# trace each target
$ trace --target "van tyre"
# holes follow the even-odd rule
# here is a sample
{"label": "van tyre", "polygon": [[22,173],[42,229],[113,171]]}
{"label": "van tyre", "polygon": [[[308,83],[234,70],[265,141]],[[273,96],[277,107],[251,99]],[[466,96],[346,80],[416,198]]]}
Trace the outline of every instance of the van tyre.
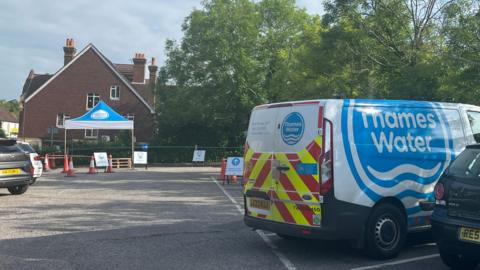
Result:
{"label": "van tyre", "polygon": [[373,211],[368,219],[365,234],[366,246],[368,255],[376,259],[388,259],[396,257],[399,253],[405,242],[407,229],[406,228],[406,220],[404,215],[399,208],[391,204],[381,204],[373,209]]}
{"label": "van tyre", "polygon": [[478,264],[478,261],[467,258],[460,255],[452,254],[450,254],[440,249],[440,256],[445,265],[449,266],[451,269],[460,270],[472,270],[476,268]]}
{"label": "van tyre", "polygon": [[22,194],[26,192],[29,186],[30,185],[20,185],[18,186],[8,187],[8,191],[13,195],[18,195]]}

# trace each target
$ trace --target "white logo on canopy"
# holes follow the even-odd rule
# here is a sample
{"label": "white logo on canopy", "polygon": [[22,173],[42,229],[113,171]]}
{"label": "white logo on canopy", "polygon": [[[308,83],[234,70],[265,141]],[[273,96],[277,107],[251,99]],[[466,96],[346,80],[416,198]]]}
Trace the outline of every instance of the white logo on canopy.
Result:
{"label": "white logo on canopy", "polygon": [[109,117],[109,113],[107,111],[103,110],[99,110],[91,114],[91,118],[96,120],[100,120],[107,119]]}

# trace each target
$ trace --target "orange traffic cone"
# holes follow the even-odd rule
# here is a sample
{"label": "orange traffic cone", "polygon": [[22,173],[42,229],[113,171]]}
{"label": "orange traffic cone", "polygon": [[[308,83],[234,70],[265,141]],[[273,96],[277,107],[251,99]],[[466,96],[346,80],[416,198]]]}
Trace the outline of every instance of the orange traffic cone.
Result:
{"label": "orange traffic cone", "polygon": [[50,170],[49,161],[49,155],[47,154],[45,154],[44,160],[44,164],[43,171],[48,171]]}
{"label": "orange traffic cone", "polygon": [[96,168],[95,167],[95,160],[93,155],[92,155],[89,168],[88,174],[96,174],[97,172]]}
{"label": "orange traffic cone", "polygon": [[226,167],[227,159],[223,158],[221,164],[221,169],[220,173],[219,180],[222,180],[223,182],[227,179],[225,179],[225,175]]}
{"label": "orange traffic cone", "polygon": [[111,173],[115,172],[113,170],[113,164],[112,157],[111,153],[108,157],[108,166],[105,172],[107,173]]}
{"label": "orange traffic cone", "polygon": [[71,155],[69,165],[69,169],[66,176],[69,177],[74,177],[76,176],[74,171],[73,162],[73,158]]}
{"label": "orange traffic cone", "polygon": [[69,164],[68,157],[66,154],[64,157],[64,168],[62,172],[63,173],[67,173],[69,170]]}

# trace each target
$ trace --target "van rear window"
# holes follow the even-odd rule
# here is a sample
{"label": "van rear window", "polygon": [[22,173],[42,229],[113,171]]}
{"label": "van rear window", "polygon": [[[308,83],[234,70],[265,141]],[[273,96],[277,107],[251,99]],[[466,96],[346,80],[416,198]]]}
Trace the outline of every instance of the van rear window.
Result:
{"label": "van rear window", "polygon": [[247,141],[250,147],[256,152],[272,152],[274,149],[274,139],[273,141],[276,125],[276,109],[259,109],[253,111],[251,117],[247,137]]}
{"label": "van rear window", "polygon": [[306,104],[294,104],[290,106],[281,106],[257,109],[253,110],[250,121],[247,137],[247,142],[250,148],[255,152],[290,153],[298,153],[312,143],[319,134],[319,116],[320,108],[318,103]]}

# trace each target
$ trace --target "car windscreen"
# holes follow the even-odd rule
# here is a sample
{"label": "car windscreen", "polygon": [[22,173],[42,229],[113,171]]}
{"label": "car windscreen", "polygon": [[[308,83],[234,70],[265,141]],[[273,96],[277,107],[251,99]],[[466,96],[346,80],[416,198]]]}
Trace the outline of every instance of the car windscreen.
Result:
{"label": "car windscreen", "polygon": [[22,143],[18,144],[18,147],[22,150],[29,153],[34,153],[36,152],[30,145],[26,144],[20,144]]}
{"label": "car windscreen", "polygon": [[462,152],[450,166],[447,173],[451,176],[472,179],[479,179],[480,175],[480,149],[467,149]]}

